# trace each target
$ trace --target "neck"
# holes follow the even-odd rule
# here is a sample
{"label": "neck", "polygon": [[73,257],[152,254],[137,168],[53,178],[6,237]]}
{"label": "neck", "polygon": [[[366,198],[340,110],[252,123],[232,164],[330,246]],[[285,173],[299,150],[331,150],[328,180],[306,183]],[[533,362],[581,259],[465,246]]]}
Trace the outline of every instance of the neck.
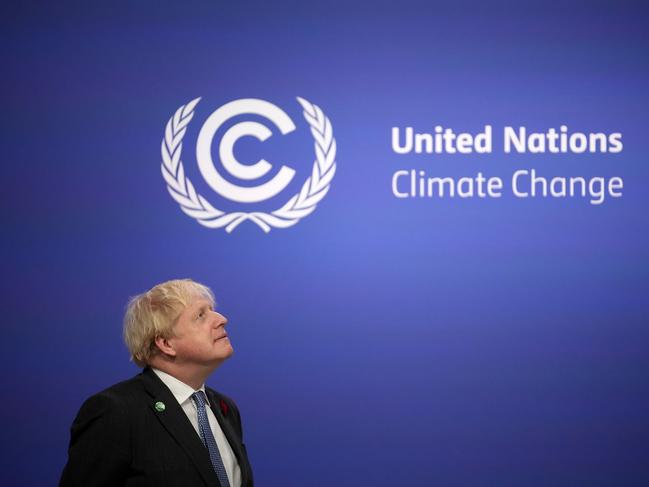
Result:
{"label": "neck", "polygon": [[151,360],[149,365],[170,375],[193,388],[194,390],[198,390],[205,382],[218,365],[210,366],[202,366],[198,365],[190,367],[186,364],[176,364],[178,363],[162,360]]}

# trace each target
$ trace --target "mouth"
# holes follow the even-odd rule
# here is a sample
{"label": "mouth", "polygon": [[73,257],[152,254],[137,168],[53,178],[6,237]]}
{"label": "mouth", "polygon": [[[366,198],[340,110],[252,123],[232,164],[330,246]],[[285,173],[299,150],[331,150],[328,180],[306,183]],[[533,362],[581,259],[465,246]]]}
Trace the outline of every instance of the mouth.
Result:
{"label": "mouth", "polygon": [[226,339],[228,339],[228,335],[226,334],[214,340],[215,342],[218,341]]}

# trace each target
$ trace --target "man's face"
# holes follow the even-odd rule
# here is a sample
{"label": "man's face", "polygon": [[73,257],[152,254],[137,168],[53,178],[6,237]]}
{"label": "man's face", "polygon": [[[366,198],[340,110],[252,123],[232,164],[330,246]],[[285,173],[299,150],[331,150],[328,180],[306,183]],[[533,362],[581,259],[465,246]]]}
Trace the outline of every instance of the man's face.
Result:
{"label": "man's face", "polygon": [[225,329],[227,319],[219,313],[213,310],[212,303],[206,298],[197,298],[190,303],[181,314],[173,328],[174,336],[167,340],[176,352],[176,364],[191,364],[209,366],[218,365],[233,354],[233,349]]}

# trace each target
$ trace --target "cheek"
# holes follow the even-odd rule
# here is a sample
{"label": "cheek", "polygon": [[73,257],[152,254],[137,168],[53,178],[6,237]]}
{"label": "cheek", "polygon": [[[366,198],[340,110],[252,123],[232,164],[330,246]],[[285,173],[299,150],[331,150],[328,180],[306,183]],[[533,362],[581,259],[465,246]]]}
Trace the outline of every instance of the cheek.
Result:
{"label": "cheek", "polygon": [[191,353],[201,349],[201,341],[195,336],[186,336],[176,344],[176,350],[178,353],[185,354]]}

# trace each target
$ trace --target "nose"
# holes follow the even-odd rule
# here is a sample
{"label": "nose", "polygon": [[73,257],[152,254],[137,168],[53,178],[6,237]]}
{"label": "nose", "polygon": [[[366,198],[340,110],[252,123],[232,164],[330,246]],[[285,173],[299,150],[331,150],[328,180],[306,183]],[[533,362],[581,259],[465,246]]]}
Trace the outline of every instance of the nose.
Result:
{"label": "nose", "polygon": [[215,311],[213,311],[213,312],[215,316],[215,323],[217,327],[220,326],[225,326],[228,322],[227,318],[221,314]]}

